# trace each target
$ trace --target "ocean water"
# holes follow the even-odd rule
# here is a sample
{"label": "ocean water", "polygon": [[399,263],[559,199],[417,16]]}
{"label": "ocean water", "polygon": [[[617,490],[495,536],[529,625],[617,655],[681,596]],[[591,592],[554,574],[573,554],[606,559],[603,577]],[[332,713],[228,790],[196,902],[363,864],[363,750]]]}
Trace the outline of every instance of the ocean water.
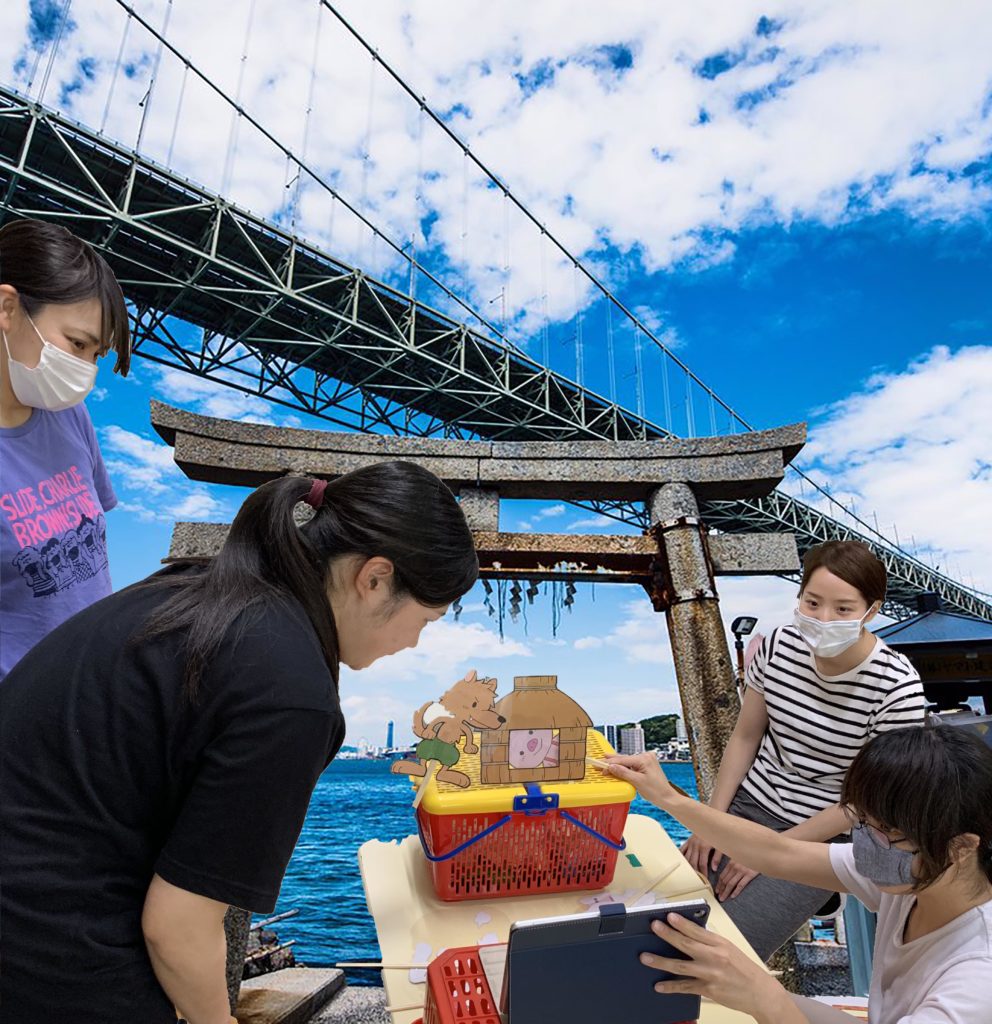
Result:
{"label": "ocean water", "polygon": [[[296,939],[294,950],[298,962],[313,966],[325,966],[341,961],[380,960],[373,922],[366,907],[357,858],[358,848],[369,839],[397,840],[414,833],[416,827],[407,780],[391,775],[389,762],[370,760],[341,760],[332,762],[317,784],[299,842],[284,879],[276,913],[295,908],[301,913],[274,926],[281,942]],[[688,835],[679,823],[638,796],[630,811],[656,818],[678,844]],[[691,764],[681,763],[664,766],[673,782],[694,795],[697,790]],[[379,984],[379,972],[349,969],[348,977],[351,984]]]}

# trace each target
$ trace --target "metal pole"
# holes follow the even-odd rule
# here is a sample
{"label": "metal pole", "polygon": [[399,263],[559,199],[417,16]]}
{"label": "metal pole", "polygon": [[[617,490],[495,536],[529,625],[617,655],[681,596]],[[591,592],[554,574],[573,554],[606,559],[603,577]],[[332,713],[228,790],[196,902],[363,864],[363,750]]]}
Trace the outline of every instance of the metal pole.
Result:
{"label": "metal pole", "polygon": [[723,752],[735,725],[740,707],[731,659],[721,616],[705,531],[699,519],[698,501],[688,484],[674,482],[658,488],[649,498],[648,509],[659,551],[651,594],[656,611],[665,611],[700,799],[708,802],[713,790]]}

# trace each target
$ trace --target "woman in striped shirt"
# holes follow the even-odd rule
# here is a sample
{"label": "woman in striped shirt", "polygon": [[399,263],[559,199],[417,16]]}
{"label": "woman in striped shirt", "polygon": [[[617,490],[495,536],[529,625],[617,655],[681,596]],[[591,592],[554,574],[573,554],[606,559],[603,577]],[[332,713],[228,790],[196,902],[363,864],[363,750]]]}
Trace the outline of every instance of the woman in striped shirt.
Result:
{"label": "woman in striped shirt", "polygon": [[[921,681],[912,665],[864,627],[878,614],[886,592],[886,569],[864,543],[834,540],[808,550],[793,624],[776,629],[763,642],[747,670],[741,713],[723,758],[710,805],[809,842],[845,838],[850,826],[838,804],[843,778],[854,757],[865,743],[878,733],[924,722],[924,702]],[[718,897],[759,956],[766,959],[830,898],[829,891],[761,876],[693,835],[682,849],[696,870],[708,872]]]}

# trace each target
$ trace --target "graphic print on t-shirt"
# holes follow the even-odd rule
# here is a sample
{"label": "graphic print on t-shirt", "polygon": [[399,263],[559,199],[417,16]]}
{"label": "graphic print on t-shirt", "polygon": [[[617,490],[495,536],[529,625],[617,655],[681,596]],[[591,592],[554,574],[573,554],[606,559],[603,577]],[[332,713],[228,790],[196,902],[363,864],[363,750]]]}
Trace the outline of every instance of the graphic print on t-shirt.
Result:
{"label": "graphic print on t-shirt", "polygon": [[105,518],[100,506],[76,467],[72,465],[63,471],[41,480],[37,484],[0,495],[0,508],[6,517],[19,548],[12,562],[35,598],[44,598],[68,589],[106,569],[107,563]]}

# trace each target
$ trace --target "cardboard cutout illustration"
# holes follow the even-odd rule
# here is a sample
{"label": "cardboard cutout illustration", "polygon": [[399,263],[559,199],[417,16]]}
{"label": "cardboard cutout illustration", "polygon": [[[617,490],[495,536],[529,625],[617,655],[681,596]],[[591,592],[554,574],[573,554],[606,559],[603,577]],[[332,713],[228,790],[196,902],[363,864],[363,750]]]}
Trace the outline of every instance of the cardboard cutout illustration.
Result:
{"label": "cardboard cutout illustration", "polygon": [[514,690],[496,703],[495,710],[503,719],[501,725],[482,732],[481,781],[484,786],[583,779],[586,771],[586,750],[587,732],[592,726],[592,720],[575,701],[557,688],[557,676],[522,676],[514,678]]}
{"label": "cardboard cutout illustration", "polygon": [[448,782],[461,787],[468,787],[470,780],[466,775],[453,769],[461,756],[457,743],[464,736],[464,753],[478,753],[472,729],[495,729],[505,721],[494,709],[497,680],[493,678],[478,679],[476,671],[472,669],[463,679],[456,683],[437,701],[426,703],[414,714],[413,732],[420,740],[415,750],[417,761],[401,760],[394,763],[391,769],[392,773],[420,777],[426,776],[429,762],[433,761],[441,765],[436,777],[439,782]]}

